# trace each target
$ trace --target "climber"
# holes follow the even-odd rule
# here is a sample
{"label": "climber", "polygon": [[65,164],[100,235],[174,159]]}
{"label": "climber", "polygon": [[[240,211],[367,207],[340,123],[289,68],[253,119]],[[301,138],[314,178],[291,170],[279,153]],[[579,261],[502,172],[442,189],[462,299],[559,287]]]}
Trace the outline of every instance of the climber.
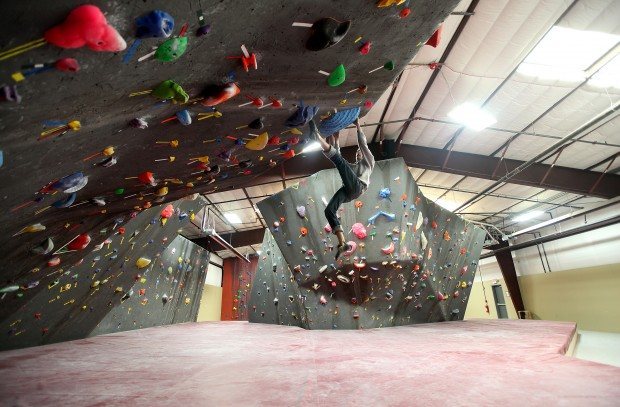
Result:
{"label": "climber", "polygon": [[329,137],[329,143],[321,136],[314,120],[309,121],[310,131],[310,138],[319,142],[323,150],[324,155],[331,160],[337,169],[341,177],[343,185],[334,195],[329,202],[325,210],[325,215],[332,230],[338,240],[338,244],[335,258],[338,259],[341,254],[351,249],[346,242],[344,233],[337,215],[337,212],[341,204],[352,201],[357,198],[365,192],[369,185],[371,174],[374,168],[375,162],[374,158],[367,144],[366,138],[360,127],[358,118],[355,123],[357,129],[358,149],[356,153],[356,162],[352,164],[348,162],[341,156],[339,146],[337,133]]}

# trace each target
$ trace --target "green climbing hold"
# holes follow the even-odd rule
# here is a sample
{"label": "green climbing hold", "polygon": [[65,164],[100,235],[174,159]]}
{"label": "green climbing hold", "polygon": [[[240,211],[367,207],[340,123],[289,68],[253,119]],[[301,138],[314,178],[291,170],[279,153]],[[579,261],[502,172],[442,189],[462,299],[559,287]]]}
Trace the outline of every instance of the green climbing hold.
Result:
{"label": "green climbing hold", "polygon": [[171,38],[167,40],[158,47],[155,54],[155,58],[161,61],[166,62],[174,61],[184,54],[187,48],[188,41],[188,37],[179,37]]}
{"label": "green climbing hold", "polygon": [[117,195],[122,195],[124,192],[124,188],[118,188],[113,192]]}
{"label": "green climbing hold", "polygon": [[344,82],[346,78],[346,73],[344,65],[340,64],[332,71],[328,78],[328,85],[334,87],[341,85]]}
{"label": "green climbing hold", "polygon": [[395,66],[393,61],[391,60],[384,64],[383,68],[389,71],[390,71],[394,70]]}
{"label": "green climbing hold", "polygon": [[171,99],[177,102],[182,103],[186,103],[189,99],[188,94],[184,91],[180,85],[171,80],[166,80],[160,84],[152,91],[152,95],[160,99],[167,100]]}

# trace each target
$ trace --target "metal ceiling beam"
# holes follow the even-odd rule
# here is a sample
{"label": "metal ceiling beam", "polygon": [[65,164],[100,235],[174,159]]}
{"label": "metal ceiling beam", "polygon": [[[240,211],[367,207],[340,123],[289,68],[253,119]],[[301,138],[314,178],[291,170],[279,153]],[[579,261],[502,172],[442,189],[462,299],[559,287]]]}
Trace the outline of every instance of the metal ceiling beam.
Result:
{"label": "metal ceiling beam", "polygon": [[[379,123],[383,122],[388,111],[401,79],[404,72],[404,69],[397,77],[392,84],[392,88],[389,96],[382,113],[380,117],[380,121]],[[376,128],[374,134],[372,138],[372,143],[376,142],[377,137],[382,129],[382,124],[379,124]]]}
{"label": "metal ceiling beam", "polygon": [[[493,193],[486,193],[485,196],[514,200],[518,201],[517,204],[523,202],[529,202],[539,204],[557,205],[560,207],[567,207],[577,209],[581,209],[584,207],[573,205],[563,204],[559,204],[555,202],[544,201],[533,199],[501,194]],[[438,189],[448,191],[476,194],[479,192],[460,188],[456,188],[455,186],[449,187],[445,187],[436,185],[421,183],[418,182],[417,185],[423,187],[434,189]],[[507,208],[501,212],[497,213],[493,213],[493,215],[497,215],[504,212]],[[443,195],[436,199],[439,199],[446,194],[441,194]],[[461,214],[466,214],[462,212]]]}
{"label": "metal ceiling beam", "polygon": [[[450,166],[445,168],[444,172],[523,185],[536,187],[540,187],[540,182],[550,166],[545,164],[530,163],[525,167],[523,161],[505,159],[504,163],[510,177],[504,176],[500,178],[491,176],[500,158],[453,151]],[[599,177],[601,173],[573,168],[555,166],[543,186],[550,189],[578,194],[597,196],[608,199],[620,195],[620,175],[608,173],[604,175],[596,190],[589,194],[589,190]],[[436,171],[440,170],[448,151],[441,149],[403,144],[398,155],[403,158],[408,166]],[[287,175],[291,177],[301,177],[308,176],[324,169],[332,168],[330,161],[324,158],[321,152],[310,152],[293,158],[283,163]],[[280,181],[280,173],[279,168],[274,168],[256,176],[253,182],[268,182]],[[341,152],[345,158],[353,162],[357,146],[342,147]],[[490,191],[484,190],[478,195],[483,196]],[[376,147],[376,143],[370,146],[372,151]]]}
{"label": "metal ceiling beam", "polygon": [[[470,4],[463,17],[456,30],[438,62],[440,65],[446,62],[451,52],[465,28],[470,18],[474,13],[479,1],[480,0],[473,0]],[[434,69],[427,83],[413,109],[409,117],[413,119],[439,74],[439,69]],[[399,149],[405,134],[409,127],[411,121],[407,121],[404,125],[399,135],[396,140],[396,148]]]}
{"label": "metal ceiling beam", "polygon": [[[574,0],[565,10],[560,17],[556,20],[554,24],[550,26],[545,35],[541,36],[539,40],[513,69],[508,75],[486,99],[482,104],[481,107],[486,106],[512,77],[516,73],[519,66],[530,54],[543,39],[549,31],[563,19],[578,2],[580,0]],[[444,149],[452,149],[457,139],[466,127],[462,126],[453,133],[453,135],[448,142],[444,145]],[[522,130],[524,131],[542,117],[540,115],[535,121],[531,123]],[[494,155],[504,147],[503,145],[491,155]]]}
{"label": "metal ceiling beam", "polygon": [[[224,240],[234,247],[238,247],[249,246],[262,243],[265,229],[262,228],[248,230],[231,233],[225,233],[218,235]],[[212,245],[212,239],[207,236],[191,239],[192,242],[208,250],[214,251]],[[217,242],[220,246],[225,247],[218,242]]]}
{"label": "metal ceiling beam", "polygon": [[495,256],[497,252],[508,251],[510,252],[533,246],[537,244],[544,243],[564,238],[609,226],[614,225],[620,222],[620,215],[608,219],[590,224],[588,224],[572,229],[565,231],[553,233],[549,235],[544,236],[525,242],[517,244],[496,249],[496,250],[486,253],[480,256],[480,260]]}
{"label": "metal ceiling beam", "polygon": [[[583,132],[588,131],[592,126],[596,126],[599,122],[606,119],[610,116],[614,116],[620,108],[620,104],[614,104],[600,114],[593,118],[576,130],[570,133],[560,140],[544,150],[531,159],[510,171],[490,186],[486,188],[480,194],[469,199],[454,211],[457,212],[472,204],[483,196],[483,193],[489,192],[506,181],[517,176],[524,171],[527,171],[528,167],[535,165],[543,165],[550,167],[544,164],[539,164],[538,161],[543,157],[562,146],[573,139],[579,137]],[[588,192],[597,181],[599,176],[595,180],[591,181],[585,192],[580,191],[574,193],[579,193],[587,195],[595,195]],[[555,167],[553,173],[548,175],[553,178],[557,178],[557,174],[559,167]],[[546,183],[545,187],[553,189],[556,189]],[[537,186],[542,186],[541,177]],[[569,192],[574,192],[569,189],[560,189]],[[578,182],[577,180],[569,180],[567,181]],[[609,198],[613,197],[616,195],[607,197]],[[507,163],[508,160],[503,160]],[[618,194],[618,191],[613,194]]]}

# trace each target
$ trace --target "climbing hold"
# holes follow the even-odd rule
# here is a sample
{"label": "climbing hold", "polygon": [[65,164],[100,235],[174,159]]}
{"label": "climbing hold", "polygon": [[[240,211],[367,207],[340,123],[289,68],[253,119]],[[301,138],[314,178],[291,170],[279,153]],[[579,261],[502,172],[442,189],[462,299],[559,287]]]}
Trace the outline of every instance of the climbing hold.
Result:
{"label": "climbing hold", "polygon": [[296,207],[297,214],[302,218],[305,218],[306,213],[306,209],[305,206],[301,205]]}
{"label": "climbing hold", "polygon": [[443,24],[441,24],[427,41],[425,44],[435,48],[437,48],[437,47],[441,41],[442,32],[443,26]]}
{"label": "climbing hold", "polygon": [[188,37],[185,36],[181,37],[177,37],[168,39],[158,47],[155,53],[155,58],[161,61],[165,62],[169,62],[174,61],[181,57],[186,51],[188,43]]}
{"label": "climbing hold", "polygon": [[45,188],[40,191],[42,193],[48,193],[50,189],[55,190],[61,191],[65,193],[70,193],[75,192],[83,188],[88,182],[88,177],[84,176],[83,172],[76,172],[52,183],[49,188]]}
{"label": "climbing hold", "polygon": [[135,19],[135,23],[137,27],[136,36],[138,38],[167,38],[172,34],[174,27],[174,18],[166,12],[161,10],[154,10],[146,13]]}
{"label": "climbing hold", "polygon": [[99,8],[93,5],[82,5],[72,10],[62,23],[46,31],[44,37],[47,42],[53,45],[63,48],[79,48],[85,46],[95,51],[104,51],[117,52],[126,49],[126,43],[116,30],[108,24],[104,15]]}
{"label": "climbing hold", "polygon": [[267,145],[269,140],[269,136],[267,132],[264,132],[259,135],[245,144],[245,147],[250,150],[257,151],[263,150]]}
{"label": "climbing hold", "polygon": [[367,231],[363,224],[362,224],[358,222],[353,225],[351,230],[356,237],[361,240],[361,239],[365,239],[367,236]]}
{"label": "climbing hold", "polygon": [[372,42],[371,41],[367,41],[360,47],[359,52],[363,55],[367,55],[370,51],[372,44]]}
{"label": "climbing hold", "polygon": [[186,126],[191,124],[192,123],[192,119],[190,113],[187,109],[183,109],[183,110],[177,112],[175,116],[181,124]]}
{"label": "climbing hold", "polygon": [[308,232],[308,229],[305,227],[301,227],[300,229],[300,233],[301,237],[303,237],[307,236]]}
{"label": "climbing hold", "polygon": [[44,255],[49,253],[53,250],[54,246],[54,244],[51,238],[46,238],[45,240],[36,246],[31,249],[31,253],[32,252],[36,254]]}
{"label": "climbing hold", "polygon": [[387,218],[390,221],[394,221],[396,217],[395,214],[389,213],[382,211],[378,211],[377,213],[369,218],[368,221],[369,224],[374,224],[376,220],[379,216],[383,216]]}
{"label": "climbing hold", "polygon": [[180,85],[171,80],[166,80],[158,85],[155,89],[152,90],[151,95],[159,99],[166,100],[172,100],[179,103],[185,103],[189,100],[189,96],[183,89]]}
{"label": "climbing hold", "polygon": [[328,224],[327,223],[324,227],[325,232],[327,233],[331,233],[332,231],[332,229],[330,225]]}
{"label": "climbing hold", "polygon": [[348,245],[350,249],[344,252],[343,254],[345,257],[349,257],[356,251],[357,247],[357,243],[353,241],[350,241],[346,243]]}
{"label": "climbing hold", "polygon": [[0,88],[0,100],[11,102],[20,103],[22,98],[19,94],[15,85],[5,85]]}
{"label": "climbing hold", "polygon": [[331,72],[328,78],[328,85],[332,87],[336,87],[340,85],[345,81],[346,77],[346,73],[345,68],[343,64],[340,64]]}
{"label": "climbing hold", "polygon": [[129,126],[134,128],[145,129],[148,127],[148,123],[144,119],[140,118],[134,118],[129,122]]}
{"label": "climbing hold", "polygon": [[199,27],[196,32],[196,36],[201,37],[199,36],[203,36],[209,33],[211,29],[211,25],[207,24]]}
{"label": "climbing hold", "polygon": [[48,259],[47,265],[50,267],[54,267],[60,264],[61,260],[59,257],[55,257],[49,260]]}
{"label": "climbing hold", "polygon": [[6,293],[18,291],[20,287],[17,285],[9,285],[11,286],[6,286],[0,289],[0,293]]}
{"label": "climbing hold", "polygon": [[240,89],[236,84],[231,82],[223,86],[218,86],[212,85],[208,86],[203,90],[203,94],[204,98],[201,102],[202,105],[209,107],[215,106],[228,100],[240,93]]}
{"label": "climbing hold", "polygon": [[151,263],[151,259],[144,257],[139,257],[136,261],[136,266],[138,269],[142,269],[146,267]]}
{"label": "climbing hold", "polygon": [[310,35],[306,43],[306,48],[312,51],[319,51],[335,45],[345,37],[351,25],[351,21],[339,21],[332,18],[322,18],[312,24]]}
{"label": "climbing hold", "polygon": [[391,191],[389,187],[385,187],[387,188],[382,188],[379,192],[379,197],[385,199],[389,199],[391,194]]}
{"label": "climbing hold", "polygon": [[78,61],[72,58],[62,58],[57,60],[54,64],[54,66],[57,70],[65,72],[75,72],[79,71],[80,67]]}
{"label": "climbing hold", "polygon": [[392,254],[394,252],[395,248],[394,242],[389,242],[391,243],[387,246],[381,249],[382,253],[388,255]]}
{"label": "climbing hold", "polygon": [[390,71],[394,70],[395,66],[393,61],[391,60],[389,60],[383,65],[372,70],[368,72],[369,74],[372,73],[381,69],[386,69],[384,70]]}
{"label": "climbing hold", "polygon": [[91,241],[91,238],[89,234],[85,233],[79,235],[74,239],[66,246],[69,251],[73,251],[82,250],[88,246]]}
{"label": "climbing hold", "polygon": [[300,127],[306,125],[317,113],[320,107],[316,106],[305,106],[301,100],[295,112],[286,120],[285,125],[288,127],[293,128]]}
{"label": "climbing hold", "polygon": [[159,197],[162,197],[168,194],[169,190],[168,187],[164,187],[166,186],[159,188],[154,194]]}
{"label": "climbing hold", "polygon": [[379,0],[377,4],[378,9],[379,8],[390,7],[393,5],[399,5],[405,2],[407,0]]}
{"label": "climbing hold", "polygon": [[146,185],[155,186],[156,184],[153,173],[148,171],[146,171],[138,175],[138,180],[142,183]]}
{"label": "climbing hold", "polygon": [[358,107],[340,110],[326,119],[321,121],[318,127],[320,133],[326,135],[330,135],[335,133],[343,129],[353,123],[359,116],[361,110],[359,106]]}
{"label": "climbing hold", "polygon": [[76,198],[77,194],[74,192],[70,194],[66,197],[66,198],[58,200],[50,205],[56,208],[66,208],[72,205],[74,202]]}

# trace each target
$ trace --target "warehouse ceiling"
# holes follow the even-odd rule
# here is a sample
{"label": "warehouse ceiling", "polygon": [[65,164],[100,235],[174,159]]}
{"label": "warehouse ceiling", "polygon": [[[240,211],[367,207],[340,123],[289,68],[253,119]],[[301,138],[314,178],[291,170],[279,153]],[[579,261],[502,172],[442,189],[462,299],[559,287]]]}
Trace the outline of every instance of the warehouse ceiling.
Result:
{"label": "warehouse ceiling", "polygon": [[[219,1],[93,1],[105,16],[97,15],[85,25],[66,17],[80,2],[62,0],[51,2],[16,2],[4,4],[1,16],[0,70],[3,87],[0,119],[2,160],[0,185],[3,203],[1,243],[3,263],[0,267],[4,281],[16,281],[33,272],[55,273],[79,261],[86,250],[70,251],[59,256],[34,254],[31,249],[50,237],[58,250],[79,235],[89,234],[93,245],[100,243],[139,210],[190,195],[248,187],[260,183],[259,177],[305,148],[305,138],[284,127],[285,119],[294,112],[299,101],[320,106],[322,115],[333,108],[362,106],[363,116],[457,5],[458,0],[419,0],[409,2],[410,15],[402,13],[405,5],[377,8],[377,1],[340,1],[286,2],[269,0],[259,2]],[[311,32],[307,25],[327,16],[352,23],[342,41],[322,51],[310,51],[305,46]],[[165,10],[174,20],[171,38],[176,48],[168,53],[163,52],[165,38],[137,38],[136,19],[154,10]],[[42,40],[48,29],[65,24],[45,39],[60,37],[60,46],[81,46],[83,38],[95,48],[123,49],[114,30],[123,38],[127,48],[117,52],[98,52],[86,47],[65,49]],[[241,93],[215,107],[202,105],[225,84],[237,83]],[[265,131],[281,140],[257,152],[244,144]],[[322,72],[331,73],[341,63],[346,71],[346,81],[340,86],[329,86]],[[164,101],[159,84],[169,79],[183,88],[174,88],[178,102]],[[205,167],[217,164],[222,169],[218,175],[203,174]],[[262,116],[264,128],[255,130],[245,126]],[[245,52],[257,56],[244,70],[242,58]],[[373,43],[367,55],[359,51],[368,42]],[[367,93],[350,92],[366,84]],[[388,61],[393,61],[394,70],[382,69]],[[263,100],[262,108],[248,102]],[[182,53],[183,41],[187,40],[187,51]],[[193,122],[187,125],[186,109]]]}
{"label": "warehouse ceiling", "polygon": [[[619,175],[620,169],[620,121],[618,107],[620,100],[620,2],[612,0],[552,0],[543,2],[531,0],[462,0],[444,23],[441,42],[437,47],[423,47],[377,101],[362,121],[369,140],[396,140],[400,142],[399,155],[403,156],[425,195],[468,219],[493,225],[506,234],[561,214],[604,203],[620,193]],[[249,232],[266,226],[253,205],[265,197],[304,180],[315,168],[302,168],[308,159],[296,157],[252,187],[206,195],[213,204],[207,208],[208,221],[245,254],[258,250],[258,245],[248,245]],[[453,108],[467,102],[482,107],[496,119],[496,123],[481,131],[469,130],[447,115]],[[501,182],[495,181],[547,150],[528,169]],[[355,145],[354,131],[349,129],[340,133],[343,145]],[[235,225],[224,217],[225,212],[240,216],[241,223]],[[183,231],[189,236],[200,236],[199,226]],[[485,169],[474,168],[470,162],[484,163]],[[528,221],[518,221],[518,215],[532,215]],[[560,145],[559,140],[567,136],[574,137]],[[372,125],[378,122],[393,122],[382,126]],[[232,255],[229,251],[220,251],[224,257]]]}

